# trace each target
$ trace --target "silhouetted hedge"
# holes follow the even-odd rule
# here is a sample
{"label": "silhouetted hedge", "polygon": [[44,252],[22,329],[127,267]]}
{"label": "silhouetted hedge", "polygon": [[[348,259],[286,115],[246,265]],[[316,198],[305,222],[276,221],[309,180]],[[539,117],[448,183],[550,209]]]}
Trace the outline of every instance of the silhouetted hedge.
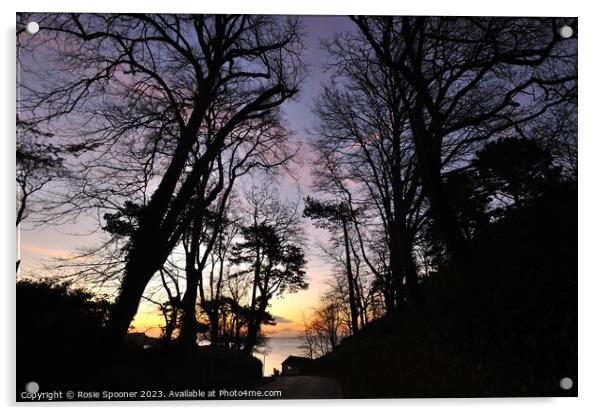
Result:
{"label": "silhouetted hedge", "polygon": [[45,281],[17,281],[17,396],[28,381],[36,381],[40,386],[40,392],[52,390],[98,390],[119,391],[192,389],[235,385],[257,379],[262,376],[262,365],[259,360],[245,353],[208,347],[198,347],[191,349],[182,349],[173,345],[155,341],[155,347],[145,348],[138,345],[133,341],[118,347],[106,343],[103,328],[109,303],[97,300],[87,291],[70,288],[68,284],[55,284]]}

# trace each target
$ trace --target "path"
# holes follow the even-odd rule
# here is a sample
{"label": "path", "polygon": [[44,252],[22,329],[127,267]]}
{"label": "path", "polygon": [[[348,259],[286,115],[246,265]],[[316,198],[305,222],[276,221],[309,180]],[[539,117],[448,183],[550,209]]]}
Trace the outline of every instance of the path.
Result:
{"label": "path", "polygon": [[281,391],[281,396],[264,397],[270,399],[330,399],[343,397],[342,390],[337,381],[329,378],[318,376],[279,376],[273,380],[262,385],[252,388],[255,391]]}

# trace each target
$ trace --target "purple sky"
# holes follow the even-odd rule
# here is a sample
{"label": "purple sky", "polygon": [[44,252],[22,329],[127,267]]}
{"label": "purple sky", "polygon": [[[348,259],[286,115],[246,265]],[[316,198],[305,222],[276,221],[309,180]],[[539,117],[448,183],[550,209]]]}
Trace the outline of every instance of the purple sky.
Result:
{"label": "purple sky", "polygon": [[[328,54],[320,46],[320,39],[331,39],[335,33],[354,29],[352,23],[346,16],[303,16],[306,36],[305,41],[304,61],[309,64],[310,73],[304,83],[297,101],[287,103],[284,108],[290,126],[296,133],[296,138],[304,143],[301,157],[303,164],[296,172],[302,195],[309,193],[311,182],[310,172],[311,166],[311,150],[307,144],[308,136],[307,129],[312,128],[313,116],[311,109],[314,99],[319,95],[321,86],[330,76],[321,66],[328,61]],[[97,226],[96,218],[81,217],[76,223],[53,228],[28,230],[26,223],[21,233],[20,249],[24,273],[37,268],[54,257],[65,257],[73,254],[80,248],[92,245],[98,236],[88,233]],[[325,287],[324,283],[329,277],[329,268],[320,257],[315,245],[315,241],[324,241],[328,235],[308,224],[306,231],[308,239],[308,275],[310,282],[310,289],[272,302],[272,313],[280,317],[280,322],[275,329],[282,335],[297,335],[303,315],[309,311]],[[279,185],[283,198],[297,198],[297,185],[290,177],[283,177]],[[141,312],[151,312],[154,308],[146,306],[141,308]]]}
{"label": "purple sky", "polygon": [[321,84],[328,80],[329,74],[325,72],[321,66],[328,62],[328,53],[320,47],[320,39],[331,39],[335,33],[348,31],[354,28],[353,24],[349,18],[345,16],[304,16],[303,19],[306,31],[305,51],[304,55],[305,61],[311,65],[311,71],[310,75],[302,87],[299,102],[286,103],[286,110],[291,127],[301,134],[305,128],[311,127],[313,116],[310,108],[314,100],[320,93]]}

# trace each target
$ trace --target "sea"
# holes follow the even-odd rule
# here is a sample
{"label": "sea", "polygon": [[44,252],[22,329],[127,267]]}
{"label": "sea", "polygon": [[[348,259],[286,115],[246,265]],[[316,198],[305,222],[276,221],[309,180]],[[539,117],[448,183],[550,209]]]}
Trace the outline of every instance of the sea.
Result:
{"label": "sea", "polygon": [[274,373],[274,369],[281,371],[281,364],[289,355],[300,356],[305,356],[305,350],[302,348],[305,342],[304,337],[300,336],[296,337],[269,337],[269,343],[254,353],[255,357],[262,361],[263,365],[263,376],[270,376]]}

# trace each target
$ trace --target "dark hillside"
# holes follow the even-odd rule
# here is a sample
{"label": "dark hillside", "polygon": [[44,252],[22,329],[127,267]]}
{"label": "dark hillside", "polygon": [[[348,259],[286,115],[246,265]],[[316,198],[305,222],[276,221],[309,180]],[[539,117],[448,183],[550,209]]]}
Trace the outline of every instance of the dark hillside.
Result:
{"label": "dark hillside", "polygon": [[[556,396],[561,395],[577,396],[577,230],[576,191],[564,186],[534,202],[531,206],[508,211],[504,218],[488,226],[473,240],[471,274],[455,282],[444,272],[422,284],[426,304],[420,310],[405,310],[399,317],[389,317],[373,322],[361,338],[349,338],[333,352],[319,359],[319,372],[336,377],[346,385],[349,397],[381,396],[386,397]],[[564,391],[558,386],[562,377],[570,377],[575,383],[571,391]]]}

